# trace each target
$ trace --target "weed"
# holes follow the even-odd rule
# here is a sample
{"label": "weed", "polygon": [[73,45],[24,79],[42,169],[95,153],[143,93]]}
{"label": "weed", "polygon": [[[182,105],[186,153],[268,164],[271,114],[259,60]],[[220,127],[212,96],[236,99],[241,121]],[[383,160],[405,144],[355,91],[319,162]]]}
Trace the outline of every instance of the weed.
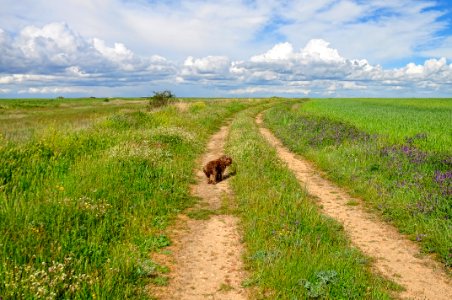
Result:
{"label": "weed", "polygon": [[194,209],[196,210],[191,210],[187,212],[187,214],[191,219],[200,220],[209,220],[212,215],[216,214],[216,212],[212,210],[208,209]]}
{"label": "weed", "polygon": [[346,204],[350,206],[357,206],[359,205],[359,201],[352,199],[350,200],[346,203]]}
{"label": "weed", "polygon": [[315,298],[324,297],[328,295],[328,285],[333,284],[336,280],[337,275],[338,275],[336,271],[330,271],[320,271],[315,274],[315,278],[313,282],[305,279],[300,280],[299,284],[303,286],[306,289],[308,298]]}
{"label": "weed", "polygon": [[228,292],[232,290],[234,290],[234,289],[230,284],[226,283],[222,283],[219,288],[218,291],[223,292]]}

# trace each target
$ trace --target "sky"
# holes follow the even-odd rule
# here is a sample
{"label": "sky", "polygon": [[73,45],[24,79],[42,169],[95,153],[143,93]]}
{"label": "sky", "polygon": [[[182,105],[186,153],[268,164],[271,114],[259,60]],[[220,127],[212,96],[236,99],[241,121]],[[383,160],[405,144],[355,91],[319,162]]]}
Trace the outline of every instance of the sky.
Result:
{"label": "sky", "polygon": [[179,97],[249,97],[274,96],[297,97],[452,97],[452,0],[218,0],[214,1],[194,0],[0,0],[0,98],[59,97],[127,97],[150,96],[156,91],[170,90]]}

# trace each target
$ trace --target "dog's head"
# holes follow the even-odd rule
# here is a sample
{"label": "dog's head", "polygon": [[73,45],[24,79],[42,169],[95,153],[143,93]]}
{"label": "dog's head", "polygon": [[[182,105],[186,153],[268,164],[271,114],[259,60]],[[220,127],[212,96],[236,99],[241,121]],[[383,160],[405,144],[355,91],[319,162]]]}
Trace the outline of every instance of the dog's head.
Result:
{"label": "dog's head", "polygon": [[228,166],[232,164],[232,158],[228,156],[224,155],[221,158],[220,156],[220,160],[224,165]]}

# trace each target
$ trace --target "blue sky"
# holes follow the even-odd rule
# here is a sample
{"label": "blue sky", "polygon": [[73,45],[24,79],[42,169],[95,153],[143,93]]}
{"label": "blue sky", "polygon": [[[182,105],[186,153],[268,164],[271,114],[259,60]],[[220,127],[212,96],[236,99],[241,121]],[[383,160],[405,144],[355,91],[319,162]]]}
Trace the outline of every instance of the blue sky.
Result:
{"label": "blue sky", "polygon": [[0,98],[16,97],[95,96],[146,96],[157,90],[170,89],[178,96],[280,96],[339,97],[347,96],[374,97],[443,97],[452,95],[452,1],[442,0],[298,0],[241,0],[193,1],[173,0],[160,1],[142,0],[0,0],[0,90]]}

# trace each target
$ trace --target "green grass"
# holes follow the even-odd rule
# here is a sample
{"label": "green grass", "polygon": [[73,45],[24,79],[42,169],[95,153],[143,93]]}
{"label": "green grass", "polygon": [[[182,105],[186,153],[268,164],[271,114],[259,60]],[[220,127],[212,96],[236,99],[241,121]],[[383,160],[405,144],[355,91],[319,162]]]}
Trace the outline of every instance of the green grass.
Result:
{"label": "green grass", "polygon": [[398,227],[401,232],[420,243],[424,252],[437,254],[446,267],[452,267],[452,207],[451,203],[452,183],[452,117],[452,99],[335,99],[315,99],[295,106],[289,105],[275,107],[265,114],[265,122],[280,139],[293,151],[303,155],[316,163],[321,169],[325,170],[330,178],[362,198],[384,218]]}
{"label": "green grass", "polygon": [[403,143],[407,137],[411,137],[421,133],[426,134],[425,138],[416,140],[415,139],[414,144],[422,149],[429,151],[433,151],[452,152],[452,99],[313,99],[303,105],[303,111],[312,115],[326,117],[336,120],[343,121],[358,128],[366,133],[382,135],[388,142],[395,143]]}
{"label": "green grass", "polygon": [[210,219],[211,216],[216,214],[218,213],[214,211],[209,209],[198,209],[194,210],[191,210],[187,212],[187,216],[191,218],[191,219],[200,220],[206,220]]}
{"label": "green grass", "polygon": [[[30,123],[2,121],[3,140],[0,144],[0,297],[7,299],[69,298],[74,299],[131,299],[149,298],[144,289],[150,282],[160,285],[167,285],[166,269],[149,259],[149,252],[163,248],[171,243],[165,233],[165,229],[178,212],[192,205],[196,200],[189,194],[189,185],[192,181],[195,161],[203,151],[210,135],[217,130],[225,119],[247,107],[255,105],[260,101],[218,101],[214,103],[198,101],[194,108],[183,111],[171,106],[149,112],[145,103],[122,101],[115,103],[114,108],[103,110],[111,105],[92,99],[80,101],[70,100],[46,103],[33,100],[36,107],[32,108],[16,100],[13,107],[5,108],[10,102],[2,102],[4,120],[17,109],[24,110]],[[41,123],[35,116],[42,114],[55,116],[55,125],[51,127],[42,126],[36,134],[34,125]],[[82,129],[77,122],[83,120],[90,109],[102,111]]]}
{"label": "green grass", "polygon": [[245,261],[251,277],[242,284],[246,286],[253,286],[257,288],[254,298],[283,299],[305,299],[310,298],[333,299],[388,299],[394,285],[371,273],[368,259],[350,245],[339,223],[321,214],[314,201],[309,198],[294,176],[278,159],[275,151],[263,138],[258,131],[254,122],[254,117],[261,108],[255,108],[240,112],[232,124],[226,151],[233,157],[236,167],[236,175],[230,179],[237,201],[237,211],[242,221],[246,248]]}

